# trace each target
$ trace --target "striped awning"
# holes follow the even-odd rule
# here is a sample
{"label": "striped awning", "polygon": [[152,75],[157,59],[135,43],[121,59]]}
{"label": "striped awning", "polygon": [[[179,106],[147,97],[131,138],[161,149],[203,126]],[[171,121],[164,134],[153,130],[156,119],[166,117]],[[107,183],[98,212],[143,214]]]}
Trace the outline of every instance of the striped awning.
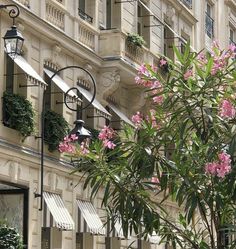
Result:
{"label": "striped awning", "polygon": [[49,210],[55,222],[56,226],[57,227],[64,230],[74,230],[75,224],[74,226],[74,222],[69,212],[65,206],[63,201],[60,195],[52,193],[46,192],[44,192],[43,195],[44,199]]}
{"label": "striped awning", "polygon": [[[111,114],[105,109],[99,101],[95,98],[92,103],[93,107],[103,116],[106,118],[110,119],[111,118]],[[76,87],[78,88],[80,93],[89,101],[91,101],[93,96],[92,95],[91,93],[82,87],[78,86]]]}
{"label": "striped awning", "polygon": [[84,218],[91,233],[96,234],[105,235],[105,230],[104,226],[95,209],[91,202],[87,201],[79,200],[77,200],[77,204],[80,210],[83,217]]}
{"label": "striped awning", "polygon": [[121,120],[130,125],[133,127],[135,127],[134,123],[122,112],[116,107],[113,105],[111,104],[107,105],[111,108],[114,113],[116,113],[116,114]]}
{"label": "striped awning", "polygon": [[41,83],[39,84],[47,85],[45,81],[42,78],[33,68],[22,56],[18,55],[15,58],[14,56],[9,54],[9,55],[16,65],[20,67],[25,73],[27,77],[28,78],[32,81],[36,83],[36,84]]}
{"label": "striped awning", "polygon": [[152,235],[148,235],[148,239],[151,244],[159,244],[161,240],[161,237],[156,234],[157,233],[153,231]]}
{"label": "striped awning", "polygon": [[125,238],[123,232],[122,225],[119,219],[118,218],[115,222],[114,227],[117,234],[117,238],[118,237],[122,239],[124,239]]}
{"label": "striped awning", "polygon": [[[55,75],[52,79],[52,80],[62,91],[62,92],[66,93],[70,88],[66,82],[58,75]],[[48,76],[50,79],[54,74],[54,72],[53,72],[48,69],[44,68],[44,71]],[[78,97],[73,91],[69,91],[68,94],[71,98],[72,97],[78,98]]]}

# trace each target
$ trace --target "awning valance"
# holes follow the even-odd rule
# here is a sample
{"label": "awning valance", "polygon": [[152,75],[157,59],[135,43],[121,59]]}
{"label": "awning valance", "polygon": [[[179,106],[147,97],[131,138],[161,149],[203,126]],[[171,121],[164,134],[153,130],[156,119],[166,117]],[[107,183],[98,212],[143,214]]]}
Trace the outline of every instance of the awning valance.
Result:
{"label": "awning valance", "polygon": [[46,192],[44,192],[43,195],[44,199],[49,210],[52,215],[55,222],[56,226],[57,227],[61,229],[68,230],[73,230],[75,226],[74,227],[74,222],[68,210],[67,210],[61,197],[57,194]]}
{"label": "awning valance", "polygon": [[[111,114],[103,107],[99,101],[95,98],[92,103],[92,104],[96,110],[98,110],[101,114],[102,115],[106,118],[110,119],[111,118]],[[91,93],[85,89],[79,86],[77,86],[77,87],[82,95],[89,101],[91,101],[92,97],[93,97]]]}
{"label": "awning valance", "polygon": [[86,222],[91,233],[103,235],[105,235],[105,230],[104,226],[95,209],[91,202],[87,201],[79,200],[77,200],[77,204],[80,210],[82,215]]}
{"label": "awning valance", "polygon": [[[70,88],[66,82],[58,75],[56,74],[52,79],[52,80],[65,94]],[[53,72],[48,69],[44,68],[44,71],[48,76],[50,78],[53,76],[54,72]],[[72,97],[78,98],[78,97],[73,91],[69,91],[68,94],[71,98]]]}
{"label": "awning valance", "polygon": [[46,83],[40,76],[32,67],[23,57],[19,55],[15,57],[14,57],[11,55],[9,55],[16,65],[18,66],[26,73],[27,77],[31,79],[31,80],[41,84],[47,85]]}
{"label": "awning valance", "polygon": [[112,110],[121,120],[130,125],[133,127],[135,127],[135,126],[131,120],[123,113],[116,107],[114,105],[110,104],[109,105],[109,106]]}

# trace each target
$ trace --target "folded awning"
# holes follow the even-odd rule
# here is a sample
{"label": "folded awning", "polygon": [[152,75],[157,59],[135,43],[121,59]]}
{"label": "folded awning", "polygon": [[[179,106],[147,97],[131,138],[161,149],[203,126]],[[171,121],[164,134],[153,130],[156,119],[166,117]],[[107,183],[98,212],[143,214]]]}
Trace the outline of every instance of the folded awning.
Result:
{"label": "folded awning", "polygon": [[32,81],[36,81],[34,82],[38,84],[38,83],[42,84],[47,85],[46,83],[40,76],[32,67],[23,57],[19,55],[15,57],[14,57],[11,55],[9,55],[17,66],[18,66],[25,72],[27,77]]}
{"label": "folded awning", "polygon": [[[53,82],[65,93],[72,87],[69,87],[67,83],[58,75],[56,74],[52,79]],[[51,71],[45,68],[44,67],[44,71],[48,76],[50,79],[54,74],[55,73]],[[78,98],[78,97],[73,91],[69,91],[68,94],[71,98],[72,97]]]}
{"label": "folded awning", "polygon": [[[92,104],[97,111],[103,116],[106,118],[110,119],[111,118],[111,114],[103,107],[99,101],[95,98],[92,103]],[[77,86],[77,87],[82,95],[89,101],[91,101],[92,97],[93,97],[91,93],[85,89],[79,86]]]}
{"label": "folded awning", "polygon": [[109,106],[112,110],[121,120],[130,125],[133,127],[135,127],[135,126],[131,120],[123,113],[116,107],[114,105],[110,104],[109,105]]}
{"label": "folded awning", "polygon": [[118,237],[122,239],[124,239],[125,238],[123,232],[122,225],[120,221],[120,220],[117,219],[115,222],[114,227],[117,234],[117,238]]}
{"label": "folded awning", "polygon": [[68,210],[67,210],[61,197],[57,194],[46,192],[44,192],[43,195],[44,199],[49,210],[55,222],[56,226],[57,227],[64,230],[74,230],[74,222]]}
{"label": "folded awning", "polygon": [[91,233],[103,235],[105,235],[105,230],[104,226],[95,209],[91,202],[87,201],[79,200],[77,200],[77,204],[85,221],[86,221],[88,227]]}

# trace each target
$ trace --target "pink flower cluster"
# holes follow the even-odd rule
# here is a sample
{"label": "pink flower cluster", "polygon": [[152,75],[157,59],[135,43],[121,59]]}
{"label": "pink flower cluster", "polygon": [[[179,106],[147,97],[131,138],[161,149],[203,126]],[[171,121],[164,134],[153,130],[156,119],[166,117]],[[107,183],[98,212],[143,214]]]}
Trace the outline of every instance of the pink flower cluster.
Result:
{"label": "pink flower cluster", "polygon": [[228,100],[223,100],[220,107],[220,116],[223,118],[234,118],[236,114],[236,110],[232,103]]}
{"label": "pink flower cluster", "polygon": [[222,178],[226,177],[224,176],[230,173],[231,169],[231,162],[230,155],[224,152],[222,152],[218,155],[219,161],[215,162],[211,162],[206,164],[205,167],[205,172],[208,174],[215,175],[221,178]]}
{"label": "pink flower cluster", "polygon": [[[218,73],[219,72],[224,70],[228,63],[229,58],[230,58],[234,59],[236,54],[236,47],[234,44],[230,44],[227,51],[221,51],[219,47],[219,45],[217,41],[214,41],[212,45],[212,50],[211,55],[213,58],[213,65],[211,71],[211,75],[214,75]],[[204,67],[208,62],[206,55],[202,52],[197,56],[199,64],[200,67]]]}
{"label": "pink flower cluster", "polygon": [[[152,94],[155,95],[159,93],[163,90],[162,85],[159,81],[154,81],[151,86],[150,88],[152,89]],[[152,98],[154,103],[161,104],[163,103],[164,99],[163,95],[159,95],[155,96]]]}
{"label": "pink flower cluster", "polygon": [[[64,153],[62,152],[68,153],[72,153],[72,154],[76,152],[76,147],[74,143],[78,140],[78,138],[75,134],[71,134],[73,135],[67,136],[65,137],[63,141],[59,145],[59,152]],[[80,150],[81,154],[85,155],[89,153],[89,151],[87,147],[85,142],[82,142],[80,146]]]}
{"label": "pink flower cluster", "polygon": [[136,128],[140,128],[142,124],[143,120],[143,118],[140,112],[136,112],[136,114],[132,116],[131,121],[132,119],[132,121],[136,127]]}
{"label": "pink flower cluster", "polygon": [[212,54],[213,60],[213,65],[211,71],[211,75],[214,75],[223,70],[227,66],[229,58],[234,57],[235,57],[235,48],[236,48],[234,44],[231,44],[228,49],[227,51],[220,51],[219,47],[218,42],[214,41],[213,44],[212,48],[213,50],[211,54]]}
{"label": "pink flower cluster", "polygon": [[193,77],[193,72],[190,68],[189,70],[187,70],[183,76],[184,76],[184,80],[188,80],[192,75]]}
{"label": "pink flower cluster", "polygon": [[74,142],[79,139],[78,138],[75,134],[72,134],[72,135],[64,137],[63,143],[62,141],[59,145],[59,149],[58,147],[59,152],[64,153],[62,152],[71,153],[75,153],[76,148],[75,145],[71,144],[71,142]]}
{"label": "pink flower cluster", "polygon": [[98,136],[99,140],[102,140],[103,141],[103,145],[105,148],[114,149],[116,145],[110,140],[114,137],[114,133],[115,133],[113,129],[107,126],[104,126],[104,127],[100,132]]}

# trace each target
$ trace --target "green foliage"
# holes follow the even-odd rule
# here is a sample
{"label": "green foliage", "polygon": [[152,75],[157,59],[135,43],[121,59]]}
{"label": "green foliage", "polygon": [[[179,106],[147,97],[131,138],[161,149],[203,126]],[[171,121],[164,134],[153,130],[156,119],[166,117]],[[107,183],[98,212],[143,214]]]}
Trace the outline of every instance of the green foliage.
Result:
{"label": "green foliage", "polygon": [[15,94],[4,92],[3,97],[3,119],[4,125],[8,126],[10,128],[18,130],[23,137],[24,140],[27,136],[31,136],[34,131],[34,118],[35,114],[32,105],[33,104],[23,97],[17,94]]}
{"label": "green foliage", "polygon": [[61,141],[63,141],[63,138],[67,135],[69,131],[69,127],[67,122],[62,115],[50,110],[48,110],[44,115],[45,124],[44,131],[44,135],[45,143],[49,144],[48,145],[48,150],[52,152],[58,149],[58,146]]}
{"label": "green foliage", "polygon": [[[147,238],[154,231],[161,236],[163,242],[169,242],[174,248],[199,249],[234,249],[236,243],[234,238],[227,246],[222,239],[225,231],[230,234],[236,231],[234,223],[236,216],[235,210],[236,206],[236,164],[235,160],[236,142],[235,115],[225,118],[220,114],[223,100],[229,100],[235,108],[236,104],[235,95],[235,70],[231,61],[225,52],[215,49],[213,58],[212,54],[206,53],[203,59],[198,59],[203,55],[191,52],[188,44],[183,55],[174,47],[178,63],[168,60],[169,69],[165,77],[149,65],[146,66],[148,73],[138,73],[142,80],[144,86],[150,85],[150,82],[161,82],[161,87],[154,89],[150,87],[146,90],[151,102],[155,96],[162,96],[164,100],[160,103],[150,102],[155,112],[149,120],[144,119],[138,129],[134,130],[126,128],[119,135],[114,150],[106,151],[101,141],[96,141],[91,144],[89,154],[80,160],[79,170],[86,172],[85,188],[89,186],[92,190],[91,199],[95,196],[100,189],[104,189],[102,205],[108,209],[111,221],[120,218],[125,237],[133,231],[141,237]],[[205,171],[205,165],[210,162],[217,162],[222,151],[230,155],[231,161],[231,171],[222,177]],[[170,214],[167,206],[170,201],[180,210]],[[156,176],[161,183],[151,182],[151,176]],[[143,229],[140,235],[140,223]],[[141,70],[145,71],[144,65]]]}
{"label": "green foliage", "polygon": [[127,41],[131,44],[132,44],[138,47],[142,47],[146,43],[142,36],[139,35],[134,33],[128,33],[127,37]]}
{"label": "green foliage", "polygon": [[0,225],[0,248],[3,249],[23,249],[22,239],[21,237],[14,228],[9,227],[5,225]]}

